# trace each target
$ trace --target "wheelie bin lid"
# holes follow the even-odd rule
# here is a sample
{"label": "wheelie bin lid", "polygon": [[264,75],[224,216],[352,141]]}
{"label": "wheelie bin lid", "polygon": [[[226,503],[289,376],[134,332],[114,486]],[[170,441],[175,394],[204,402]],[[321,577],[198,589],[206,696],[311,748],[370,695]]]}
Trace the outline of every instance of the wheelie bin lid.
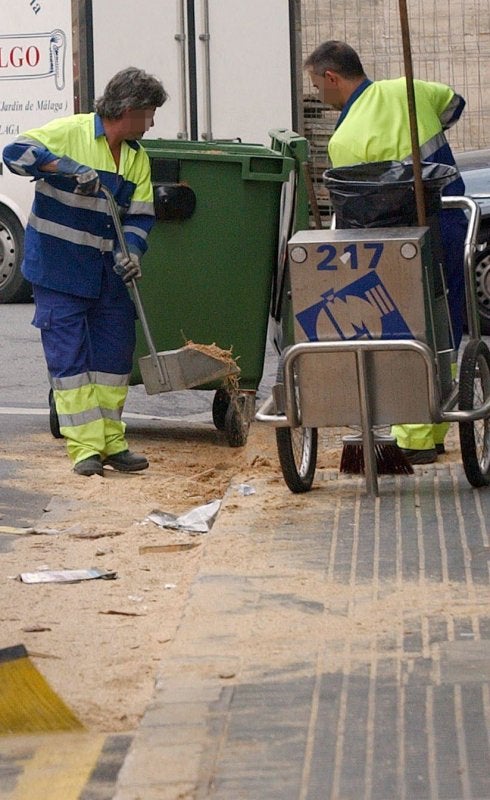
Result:
{"label": "wheelie bin lid", "polygon": [[[362,163],[341,167],[327,169],[323,174],[324,185],[329,189],[342,188],[374,188],[381,185],[394,185],[405,186],[414,183],[414,177],[413,164],[387,160],[389,161]],[[452,182],[458,173],[457,168],[453,166],[429,162],[421,162],[422,181],[433,189],[441,189],[446,185]]]}
{"label": "wheelie bin lid", "polygon": [[290,173],[296,165],[292,157],[286,156],[263,145],[215,140],[216,141],[197,142],[193,140],[151,140],[143,139],[142,144],[148,155],[152,164],[152,178],[158,181],[167,178],[162,178],[157,163],[161,162],[162,175],[168,176],[172,171],[172,163],[177,175],[179,162],[213,162],[231,165],[237,163],[240,167],[243,180],[274,182],[284,182],[288,180]]}

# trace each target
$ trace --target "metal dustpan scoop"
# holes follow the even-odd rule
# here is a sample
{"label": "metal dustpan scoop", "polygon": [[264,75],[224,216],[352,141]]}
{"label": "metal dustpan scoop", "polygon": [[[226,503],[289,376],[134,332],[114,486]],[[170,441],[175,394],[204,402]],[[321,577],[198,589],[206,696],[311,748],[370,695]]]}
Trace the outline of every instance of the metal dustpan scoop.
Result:
{"label": "metal dustpan scoop", "polygon": [[[240,371],[230,352],[223,350],[214,344],[206,345],[190,342],[178,349],[157,352],[150,331],[136,281],[132,279],[131,288],[138,315],[149,351],[149,355],[141,357],[138,361],[144,386],[148,395],[191,388],[235,375]],[[101,189],[106,197],[123,255],[129,258],[129,254],[116,203],[112,194],[106,187],[102,186]]]}
{"label": "metal dustpan scoop", "polygon": [[[239,369],[227,351],[220,350],[216,345],[197,345],[190,343],[178,349],[160,352],[156,352],[153,344],[149,340],[147,330],[145,336],[151,354],[142,357],[138,360],[144,386],[148,395],[164,392],[181,390],[191,388],[225,378],[238,373]],[[145,329],[136,298],[135,300],[142,324]],[[216,350],[218,356],[210,355],[208,351]]]}

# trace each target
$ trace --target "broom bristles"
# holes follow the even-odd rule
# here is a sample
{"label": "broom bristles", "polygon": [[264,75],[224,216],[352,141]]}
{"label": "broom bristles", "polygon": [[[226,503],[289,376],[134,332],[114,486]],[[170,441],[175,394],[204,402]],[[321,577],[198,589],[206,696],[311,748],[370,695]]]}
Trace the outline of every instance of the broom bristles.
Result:
{"label": "broom bristles", "polygon": [[[379,475],[395,474],[414,474],[414,469],[403,452],[394,441],[375,441],[376,470]],[[364,453],[363,445],[361,440],[357,439],[356,441],[344,441],[340,465],[340,472],[352,474],[364,474],[365,470]]]}

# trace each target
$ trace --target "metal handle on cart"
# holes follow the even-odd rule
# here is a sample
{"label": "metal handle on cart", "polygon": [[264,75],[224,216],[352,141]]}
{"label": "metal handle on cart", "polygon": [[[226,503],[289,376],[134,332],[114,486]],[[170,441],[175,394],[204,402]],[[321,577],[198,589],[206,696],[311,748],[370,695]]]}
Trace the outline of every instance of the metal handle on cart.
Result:
{"label": "metal handle on cart", "polygon": [[445,422],[474,421],[490,416],[490,397],[476,409],[451,411],[457,401],[457,391],[442,406],[439,386],[435,369],[433,352],[426,344],[417,340],[340,340],[336,341],[302,342],[292,345],[283,352],[284,384],[284,409],[279,413],[273,414],[274,403],[273,397],[269,397],[258,410],[255,417],[258,421],[266,422],[276,427],[299,427],[303,424],[296,398],[295,376],[294,363],[302,356],[306,357],[326,353],[350,352],[356,355],[363,351],[410,351],[419,355],[425,366],[429,407],[432,421],[436,423]]}
{"label": "metal handle on cart", "polygon": [[477,238],[481,217],[481,211],[479,205],[470,197],[451,197],[441,197],[442,209],[461,209],[469,212],[468,225],[464,246],[464,276],[468,332],[470,338],[480,338],[480,326],[474,276],[474,261]]}

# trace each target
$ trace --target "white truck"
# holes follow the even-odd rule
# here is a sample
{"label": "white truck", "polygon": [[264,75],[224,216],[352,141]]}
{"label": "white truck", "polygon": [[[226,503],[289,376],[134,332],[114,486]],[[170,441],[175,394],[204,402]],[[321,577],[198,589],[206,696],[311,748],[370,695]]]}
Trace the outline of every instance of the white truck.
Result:
{"label": "white truck", "polygon": [[[0,35],[0,150],[21,132],[42,125],[54,117],[92,110],[94,98],[99,95],[110,77],[120,69],[134,64],[161,78],[170,98],[155,116],[155,126],[147,138],[204,140],[237,139],[247,142],[268,144],[268,131],[272,128],[300,129],[301,123],[299,0],[165,0],[142,0],[138,3],[117,4],[112,0],[20,0],[14,4],[2,0],[2,31]],[[33,182],[12,174],[0,163],[0,302],[20,302],[30,299],[30,287],[21,275],[24,232],[33,195]]]}

